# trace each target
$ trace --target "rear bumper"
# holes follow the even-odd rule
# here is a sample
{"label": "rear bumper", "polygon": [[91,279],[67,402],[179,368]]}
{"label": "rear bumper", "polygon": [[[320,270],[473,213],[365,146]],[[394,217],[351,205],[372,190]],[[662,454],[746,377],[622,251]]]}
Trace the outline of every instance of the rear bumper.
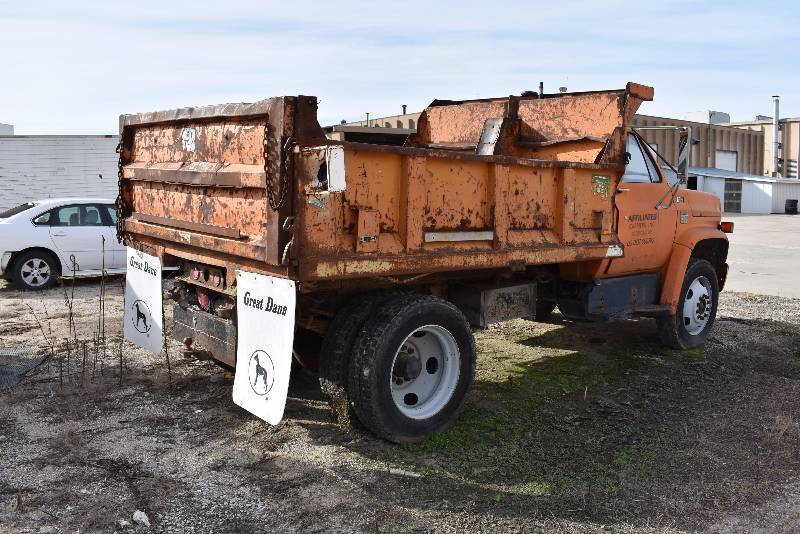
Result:
{"label": "rear bumper", "polygon": [[233,322],[205,312],[191,306],[184,309],[176,304],[173,308],[174,326],[173,337],[181,342],[186,338],[192,338],[192,345],[201,347],[210,353],[213,358],[234,368],[236,361],[236,351],[237,329]]}

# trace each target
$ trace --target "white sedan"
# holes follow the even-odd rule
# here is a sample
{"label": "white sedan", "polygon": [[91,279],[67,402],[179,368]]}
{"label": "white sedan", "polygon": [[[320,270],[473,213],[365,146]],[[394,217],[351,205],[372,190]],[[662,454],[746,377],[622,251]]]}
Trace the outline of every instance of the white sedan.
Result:
{"label": "white sedan", "polygon": [[104,267],[108,274],[125,273],[126,249],[116,239],[116,213],[113,200],[96,198],[90,199],[63,198],[30,202],[0,213],[0,277],[8,278],[20,289],[36,290],[50,287],[58,277],[85,276],[100,276]]}

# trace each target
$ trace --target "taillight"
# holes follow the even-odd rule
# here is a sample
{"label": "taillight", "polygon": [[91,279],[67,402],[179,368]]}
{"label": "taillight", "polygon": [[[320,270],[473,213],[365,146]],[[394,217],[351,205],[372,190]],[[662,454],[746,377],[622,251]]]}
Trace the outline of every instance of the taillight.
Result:
{"label": "taillight", "polygon": [[727,233],[733,233],[734,229],[734,222],[733,222],[727,221],[729,222],[722,222],[719,224],[719,228],[722,232]]}

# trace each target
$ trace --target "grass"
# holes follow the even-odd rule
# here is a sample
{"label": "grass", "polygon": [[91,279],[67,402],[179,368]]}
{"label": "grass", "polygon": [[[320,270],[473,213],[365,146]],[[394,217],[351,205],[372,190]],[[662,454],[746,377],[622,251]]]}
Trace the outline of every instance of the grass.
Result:
{"label": "grass", "polygon": [[[586,332],[575,334],[560,326],[513,323],[503,328],[477,334],[479,352],[474,391],[460,417],[447,429],[422,442],[404,446],[410,455],[434,458],[444,472],[501,496],[500,500],[533,499],[545,503],[562,502],[578,510],[602,508],[620,500],[622,495],[653,482],[659,472],[658,465],[671,455],[670,448],[674,446],[669,436],[641,436],[641,423],[653,409],[654,400],[646,395],[625,399],[625,391],[640,382],[652,382],[670,366],[685,361],[697,361],[705,356],[701,349],[684,355],[663,349],[648,339],[638,343],[623,335],[618,342],[607,340],[599,344],[590,342]],[[475,471],[475,458],[487,458],[485,468]]]}
{"label": "grass", "polygon": [[[507,446],[528,439],[540,429],[531,426],[539,417],[540,412],[554,405],[562,405],[565,397],[577,403],[588,402],[594,398],[596,390],[605,388],[610,382],[617,381],[633,370],[658,366],[658,359],[641,357],[627,349],[610,346],[602,357],[575,350],[544,347],[540,344],[570,346],[560,326],[550,329],[544,335],[501,341],[496,335],[497,329],[492,330],[492,339],[483,339],[479,333],[479,352],[474,394],[461,415],[451,427],[425,441],[407,447],[412,450],[453,454],[463,450],[469,455],[477,448],[491,447],[500,444]],[[604,435],[613,431],[607,421],[598,421],[598,430]],[[558,429],[561,425],[552,421]]]}

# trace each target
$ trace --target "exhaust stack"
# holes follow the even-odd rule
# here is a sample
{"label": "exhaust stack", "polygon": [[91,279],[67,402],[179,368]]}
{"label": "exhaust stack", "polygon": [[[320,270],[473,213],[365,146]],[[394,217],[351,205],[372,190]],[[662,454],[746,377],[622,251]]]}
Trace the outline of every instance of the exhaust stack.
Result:
{"label": "exhaust stack", "polygon": [[774,94],[773,99],[774,103],[773,126],[773,139],[772,162],[772,176],[779,176],[778,168],[779,160],[778,156],[779,144],[779,96]]}

